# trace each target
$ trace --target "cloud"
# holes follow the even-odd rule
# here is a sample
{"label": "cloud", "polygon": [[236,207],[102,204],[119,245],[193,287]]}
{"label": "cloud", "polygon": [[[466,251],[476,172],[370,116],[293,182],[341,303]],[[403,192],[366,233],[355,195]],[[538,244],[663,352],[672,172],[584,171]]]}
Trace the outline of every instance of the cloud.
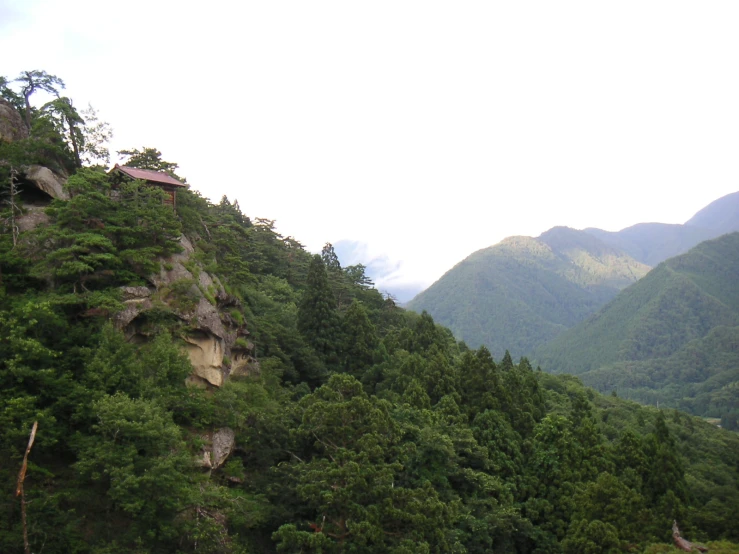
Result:
{"label": "cloud", "polygon": [[366,273],[373,281],[377,289],[393,296],[398,301],[404,304],[426,287],[422,284],[405,273],[403,261],[393,260],[386,254],[377,252],[373,253],[371,247],[366,243],[359,241],[343,239],[333,244],[336,253],[343,267],[360,264],[366,266]]}

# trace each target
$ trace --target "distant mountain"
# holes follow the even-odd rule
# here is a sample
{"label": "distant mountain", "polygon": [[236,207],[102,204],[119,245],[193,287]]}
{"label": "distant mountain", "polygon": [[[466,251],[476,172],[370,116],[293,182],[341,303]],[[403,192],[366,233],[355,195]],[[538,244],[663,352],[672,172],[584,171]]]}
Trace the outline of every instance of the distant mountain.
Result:
{"label": "distant mountain", "polygon": [[586,320],[537,350],[535,358],[545,370],[558,373],[565,372],[579,375],[585,383],[603,390],[614,390],[628,398],[677,406],[702,414],[716,413],[729,403],[739,403],[739,317],[739,233],[733,233],[700,244],[687,253],[663,262],[642,279],[624,290],[612,301]]}
{"label": "distant mountain", "polygon": [[714,232],[716,236],[732,232],[739,231],[739,191],[725,196],[713,202],[698,212],[690,220],[686,222],[686,226],[708,229]]}
{"label": "distant mountain", "polygon": [[527,354],[585,318],[611,299],[622,289],[646,274],[650,268],[588,233],[564,227],[556,227],[537,237],[511,237],[494,246],[475,252],[446,273],[443,277],[409,303],[407,307],[418,312],[426,310],[440,323],[451,328],[457,337],[463,339],[472,347],[486,345],[497,358],[508,349],[515,355]]}
{"label": "distant mountain", "polygon": [[699,211],[686,224],[641,223],[614,233],[592,227],[582,231],[556,226],[537,238],[511,237],[494,246],[476,252],[450,270],[439,280],[408,303],[407,307],[416,311],[427,310],[436,320],[452,329],[457,337],[475,347],[485,344],[498,357],[508,348],[516,355],[528,354],[592,314],[615,296],[617,292],[646,274],[648,269],[667,259],[684,253],[702,242],[739,229],[739,192],[720,198]]}
{"label": "distant mountain", "polygon": [[650,266],[654,266],[668,258],[684,253],[701,242],[715,237],[721,234],[711,230],[699,227],[676,224],[650,223],[640,223],[617,232],[610,232],[594,228],[586,228],[585,232],[626,253],[636,260]]}
{"label": "distant mountain", "polygon": [[585,232],[626,253],[635,259],[650,266],[654,266],[667,259],[686,252],[701,242],[739,230],[739,191],[718,199],[699,211],[686,224],[640,223],[617,232],[610,232],[595,228],[586,228]]}

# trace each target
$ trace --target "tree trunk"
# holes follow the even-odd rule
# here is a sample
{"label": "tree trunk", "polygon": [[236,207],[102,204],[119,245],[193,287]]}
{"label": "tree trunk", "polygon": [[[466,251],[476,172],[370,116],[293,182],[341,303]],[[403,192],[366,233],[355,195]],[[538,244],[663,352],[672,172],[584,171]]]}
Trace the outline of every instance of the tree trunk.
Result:
{"label": "tree trunk", "polygon": [[702,545],[694,544],[681,537],[679,529],[675,520],[672,527],[672,534],[675,547],[680,550],[687,552],[693,552],[696,550],[702,552],[706,552],[709,550]]}
{"label": "tree trunk", "polygon": [[17,171],[11,167],[10,184],[10,198],[9,202],[10,206],[10,222],[13,245],[13,249],[17,245],[19,230],[16,220],[16,210],[18,209],[16,203],[16,197],[18,192],[16,179]]}
{"label": "tree trunk", "polygon": [[35,421],[32,428],[29,438],[29,440],[17,481],[16,497],[20,496],[21,500],[21,509],[24,549],[25,554],[31,554],[30,545],[28,538],[27,526],[26,503],[24,489],[24,484],[27,468],[27,463],[29,454],[34,442],[39,422]]}
{"label": "tree trunk", "polygon": [[69,129],[70,141],[72,145],[75,162],[78,168],[83,166],[82,165],[80,154],[80,150],[77,138],[76,132],[76,128],[73,122],[67,117],[67,122]]}
{"label": "tree trunk", "polygon": [[29,100],[29,96],[25,96],[25,122],[28,129],[30,135],[31,127],[31,109]]}

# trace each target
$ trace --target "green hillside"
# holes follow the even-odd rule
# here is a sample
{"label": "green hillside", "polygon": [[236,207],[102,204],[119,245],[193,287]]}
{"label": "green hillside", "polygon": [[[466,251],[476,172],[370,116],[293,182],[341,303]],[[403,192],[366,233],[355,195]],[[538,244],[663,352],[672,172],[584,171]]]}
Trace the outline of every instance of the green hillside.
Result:
{"label": "green hillside", "polygon": [[[486,348],[469,350],[427,314],[408,313],[374,290],[361,265],[342,267],[330,243],[313,255],[296,240],[276,233],[272,220],[247,217],[235,200],[211,201],[184,185],[174,197],[157,183],[184,182],[156,148],[126,150],[128,171],[144,178],[132,180],[85,161],[91,145],[105,156],[68,99],[59,98],[67,125],[33,104],[28,111],[4,78],[0,81],[4,122],[0,156],[0,244],[0,552],[59,554],[435,553],[514,554],[663,551],[674,518],[691,537],[728,551],[738,539],[739,492],[736,469],[739,435],[676,411],[666,412],[588,390],[574,377],[536,372],[525,357],[515,363],[507,353],[497,363]],[[612,254],[606,249],[583,254],[579,235],[561,229],[539,241],[523,240],[522,266],[533,260],[590,286],[611,286],[626,277],[629,263],[611,272],[595,268]],[[51,87],[60,80],[43,72],[26,73]],[[584,270],[563,269],[563,260],[576,260]]]}
{"label": "green hillside", "polygon": [[584,383],[603,391],[616,391],[619,395],[647,404],[676,407],[682,410],[711,417],[725,417],[729,414],[739,413],[739,327],[717,326],[704,337],[692,340],[669,356],[639,361],[625,361],[608,364],[580,375]]}
{"label": "green hillside", "polygon": [[662,263],[641,280],[623,291],[611,302],[581,324],[571,329],[537,351],[536,358],[547,371],[575,373],[582,376],[585,382],[602,390],[615,390],[630,398],[682,407],[700,414],[714,415],[735,409],[722,403],[723,390],[739,380],[739,366],[737,358],[737,327],[739,323],[739,233],[733,233],[701,244],[687,253]]}
{"label": "green hillside", "polygon": [[646,274],[648,268],[584,232],[558,226],[537,238],[511,237],[494,246],[476,252],[450,270],[438,281],[411,301],[407,307],[416,311],[426,310],[438,321],[452,330],[456,336],[474,347],[485,345],[498,357],[507,349],[520,354],[531,352],[537,346],[554,338],[592,313],[616,295],[619,290]]}

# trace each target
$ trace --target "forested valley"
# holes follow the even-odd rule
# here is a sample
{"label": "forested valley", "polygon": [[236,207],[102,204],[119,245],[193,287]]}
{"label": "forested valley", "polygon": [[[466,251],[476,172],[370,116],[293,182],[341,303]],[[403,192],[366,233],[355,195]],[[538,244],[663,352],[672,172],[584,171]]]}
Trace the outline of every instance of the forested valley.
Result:
{"label": "forested valley", "polygon": [[[739,435],[678,411],[646,407],[584,387],[576,377],[548,374],[507,353],[494,360],[487,348],[470,349],[426,314],[407,312],[376,290],[361,265],[343,267],[329,243],[320,254],[310,254],[296,238],[280,236],[271,220],[248,217],[236,200],[209,201],[192,188],[179,188],[174,209],[162,188],[108,174],[107,129],[91,112],[85,119],[62,94],[62,80],[40,71],[27,73],[14,83],[0,78],[0,116],[14,124],[0,127],[0,191],[3,195],[0,268],[0,552],[87,553],[91,554],[192,552],[215,553],[564,553],[671,552],[673,521],[685,537],[718,553],[739,552]],[[178,165],[147,147],[123,152],[128,166],[177,176]],[[64,186],[50,196],[38,187],[37,167],[57,175]],[[52,103],[36,107],[30,101],[39,89],[58,95]]]}

